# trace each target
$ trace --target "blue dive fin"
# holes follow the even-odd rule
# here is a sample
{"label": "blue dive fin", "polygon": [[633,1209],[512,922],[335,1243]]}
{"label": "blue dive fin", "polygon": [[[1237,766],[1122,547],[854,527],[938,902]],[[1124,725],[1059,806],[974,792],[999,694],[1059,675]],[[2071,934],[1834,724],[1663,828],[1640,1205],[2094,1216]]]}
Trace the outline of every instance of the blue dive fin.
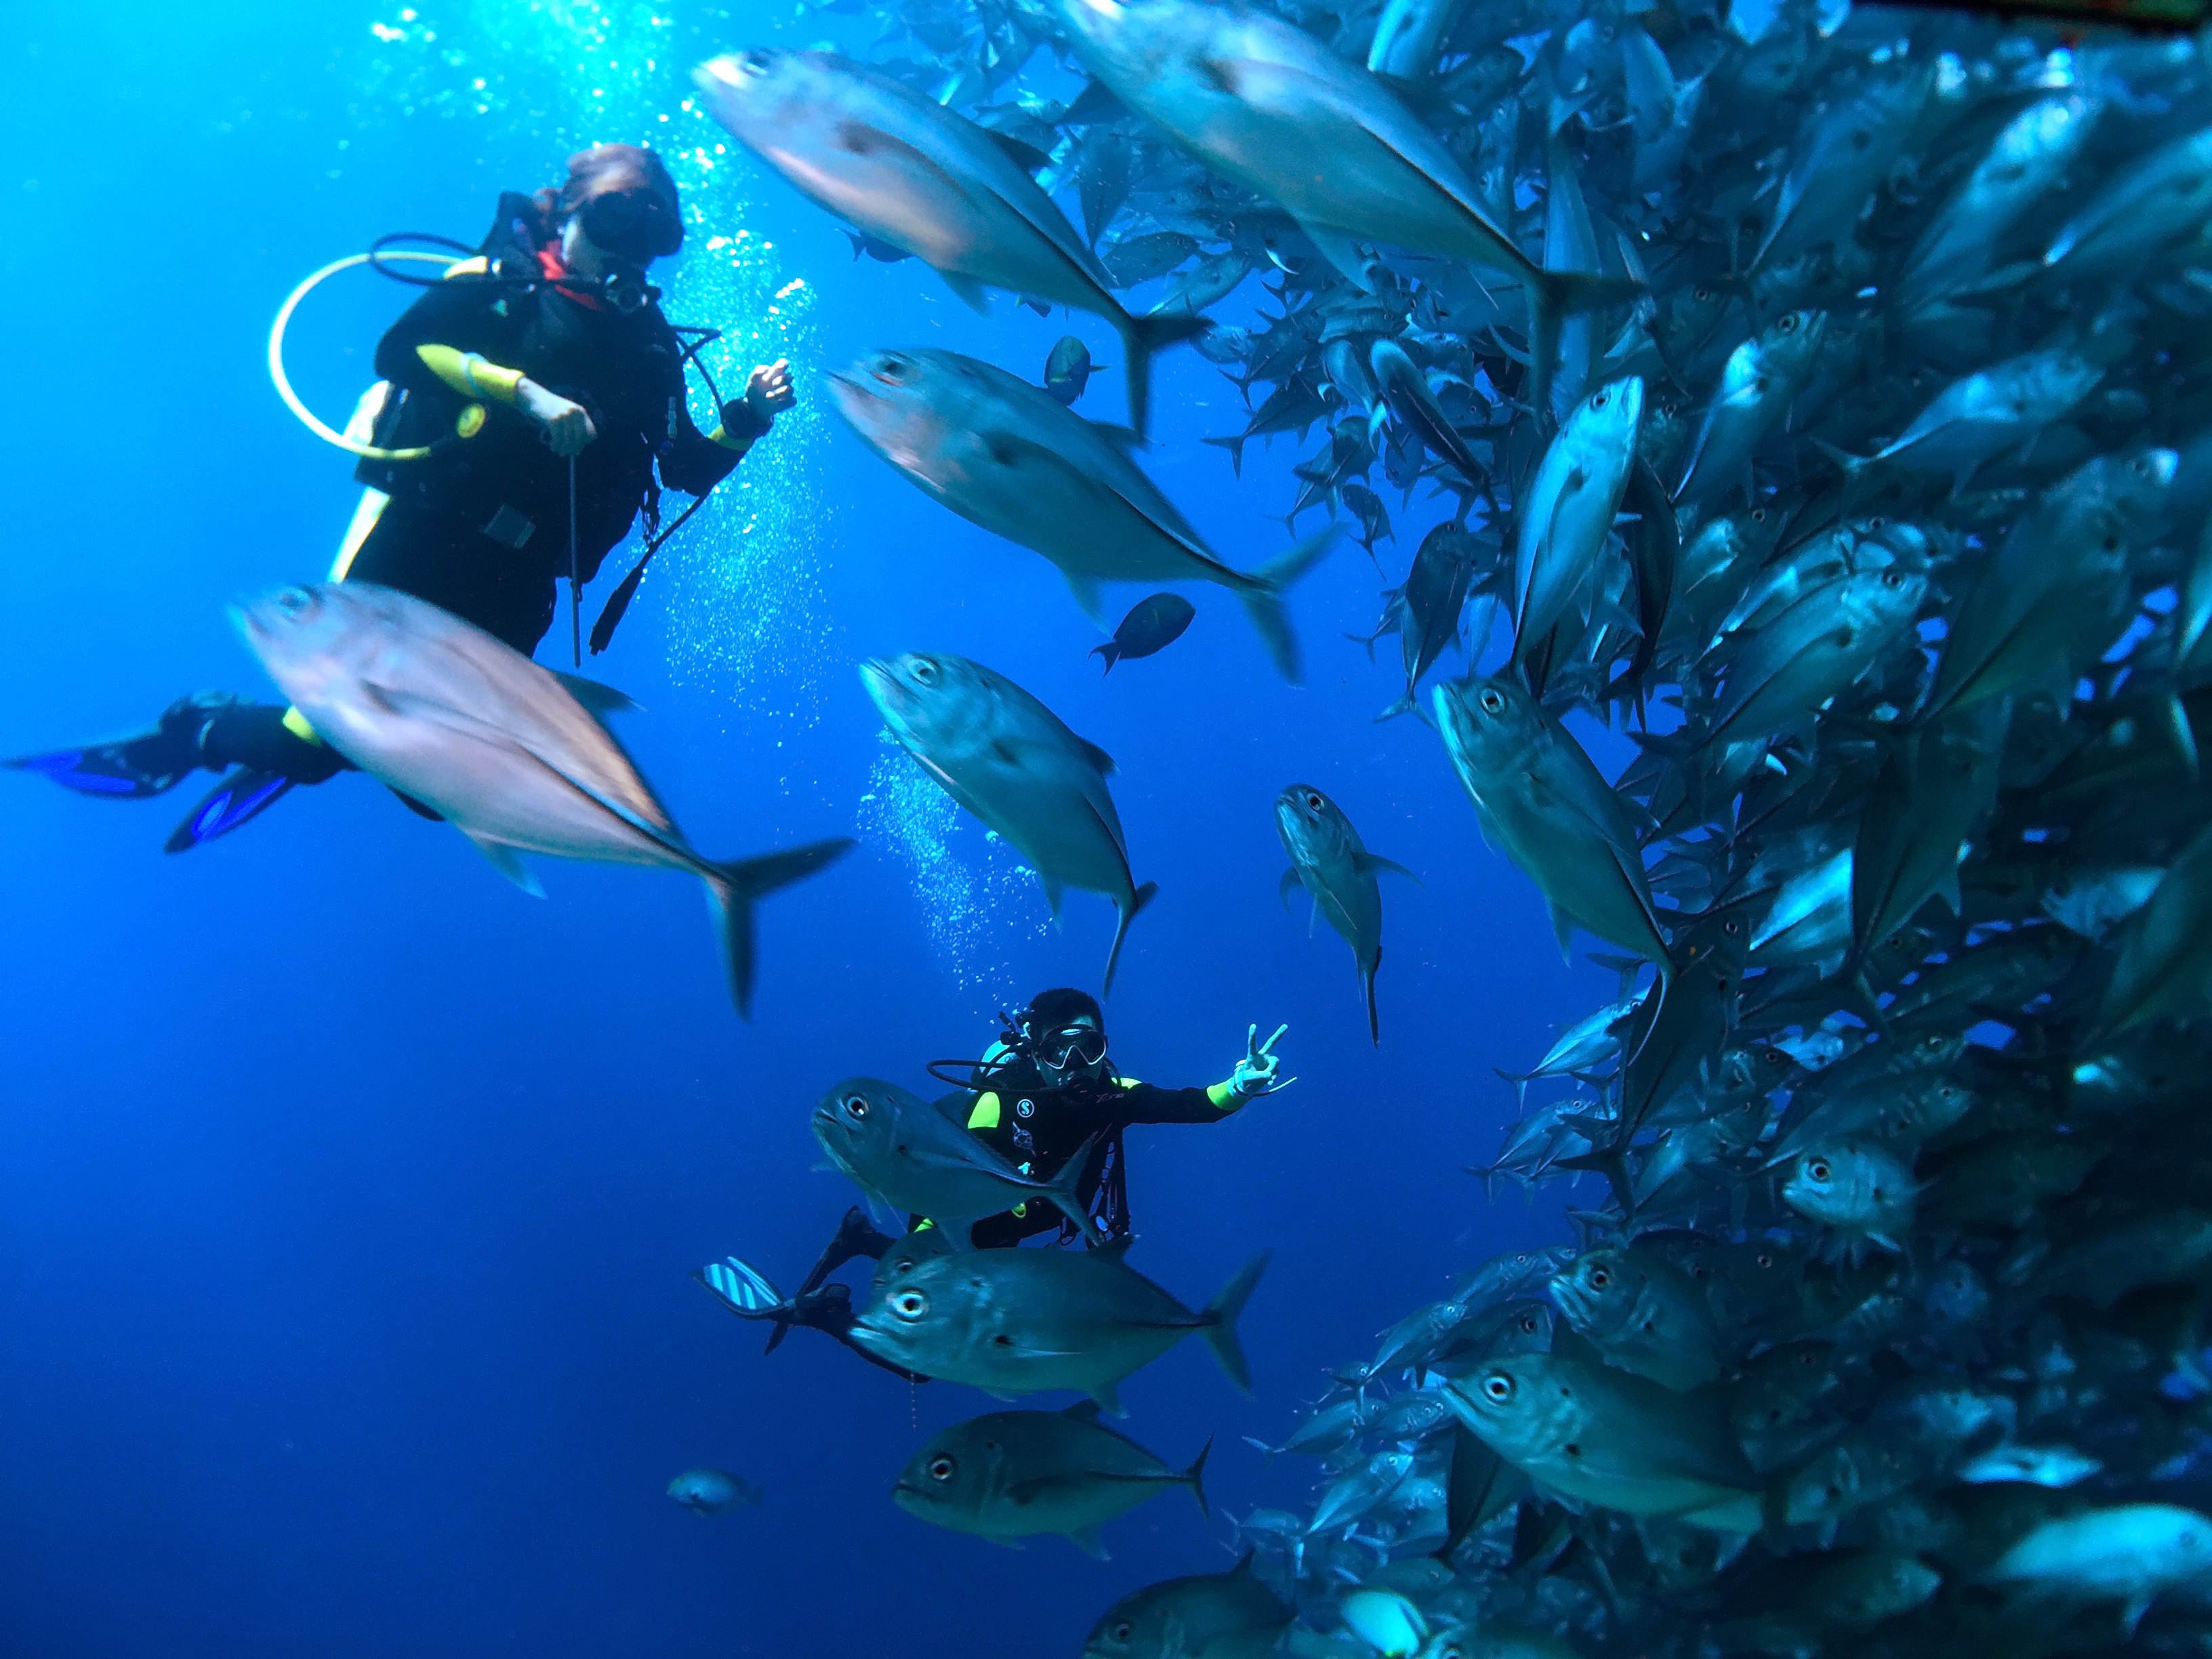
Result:
{"label": "blue dive fin", "polygon": [[172,854],[187,851],[234,830],[260,813],[294,787],[294,780],[283,775],[242,766],[228,773],[168,838],[164,849]]}
{"label": "blue dive fin", "polygon": [[182,771],[151,774],[133,763],[131,752],[139,740],[125,741],[17,757],[0,763],[9,768],[38,774],[63,787],[85,794],[136,799],[151,798],[173,787],[193,768],[188,763]]}

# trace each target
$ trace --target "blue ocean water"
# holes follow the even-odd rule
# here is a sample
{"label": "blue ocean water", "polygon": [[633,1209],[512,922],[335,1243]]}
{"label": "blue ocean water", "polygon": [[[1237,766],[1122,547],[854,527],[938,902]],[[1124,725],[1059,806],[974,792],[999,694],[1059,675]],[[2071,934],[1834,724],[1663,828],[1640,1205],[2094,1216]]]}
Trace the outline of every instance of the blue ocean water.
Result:
{"label": "blue ocean water", "polygon": [[[233,599],[323,572],[355,500],[347,465],[280,407],[262,361],[270,313],[306,272],[396,228],[477,238],[499,191],[554,182],[568,152],[593,140],[649,141],[674,162],[693,228],[667,300],[672,317],[728,330],[718,374],[787,355],[801,400],[659,562],[599,673],[642,703],[623,736],[696,842],[717,857],[849,832],[861,852],[764,909],[762,991],[750,1026],[730,1012],[694,883],[592,866],[549,866],[544,902],[498,881],[464,842],[357,777],[296,794],[241,835],[180,859],[159,849],[185,799],[110,806],[19,780],[7,787],[0,1034],[0,1653],[46,1659],[291,1656],[1071,1652],[1100,1607],[1150,1578],[1226,1565],[1229,1527],[1171,1498],[1114,1526],[1103,1564],[1048,1540],[1017,1553],[928,1528],[890,1504],[889,1482],[924,1435],[988,1403],[947,1384],[913,1389],[804,1331],[772,1358],[689,1278],[728,1252],[795,1279],[851,1196],[818,1163],[805,1114],[828,1083],[859,1071],[926,1088],[925,1060],[981,1052],[1002,1008],[1045,984],[1096,984],[1113,917],[1081,893],[1054,929],[1037,883],[888,744],[854,672],[872,653],[942,648],[1000,668],[1113,755],[1134,868],[1162,892],[1133,929],[1109,1018],[1122,1069],[1169,1085],[1224,1076],[1252,1024],[1283,1023],[1294,1088],[1222,1125],[1132,1136],[1138,1266],[1195,1301],[1262,1247],[1276,1254],[1245,1323],[1258,1394],[1240,1399],[1194,1346],[1133,1379],[1130,1431],[1177,1462],[1217,1436],[1209,1484],[1218,1512],[1303,1498],[1310,1474],[1249,1449],[1455,1269],[1563,1224],[1465,1176],[1513,1110],[1493,1067],[1524,1065],[1609,981],[1560,959],[1532,887],[1486,850],[1432,732],[1410,719],[1376,725],[1400,678],[1341,636],[1372,628],[1383,576],[1348,540],[1296,596],[1310,684],[1285,686],[1229,596],[1209,588],[1182,642],[1100,678],[1091,626],[1049,566],[933,507],[866,451],[828,410],[824,371],[884,344],[948,345],[1034,375],[1063,331],[1118,368],[1119,346],[1090,319],[971,313],[919,265],[856,262],[839,227],[741,156],[686,100],[692,62],[754,41],[808,45],[834,24],[775,9],[450,0],[425,7],[229,0],[215,7],[39,8],[0,49],[1,266],[19,313],[0,429],[12,628],[0,662],[0,753],[131,730],[191,688],[269,691],[224,617]],[[1370,1048],[1347,951],[1277,904],[1273,795],[1293,779],[1318,783],[1424,885],[1388,886],[1381,1048]],[[1190,352],[1162,361],[1148,469],[1233,563],[1278,551],[1289,448],[1251,453],[1241,480],[1198,438],[1242,426],[1236,390]],[[315,292],[289,343],[295,380],[325,419],[342,420],[407,292],[357,270]],[[759,1481],[764,1506],[703,1522],[664,1496],[673,1474],[704,1463]],[[1082,407],[1118,418],[1118,374],[1106,374]]]}

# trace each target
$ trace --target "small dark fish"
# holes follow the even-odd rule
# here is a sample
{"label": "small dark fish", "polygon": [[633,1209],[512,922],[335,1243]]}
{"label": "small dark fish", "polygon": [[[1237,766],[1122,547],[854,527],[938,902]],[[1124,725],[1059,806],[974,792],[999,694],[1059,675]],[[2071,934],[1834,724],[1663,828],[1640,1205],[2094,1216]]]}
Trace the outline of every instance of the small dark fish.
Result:
{"label": "small dark fish", "polygon": [[1071,405],[1083,395],[1090,377],[1100,368],[1091,359],[1086,344],[1076,336],[1065,336],[1055,344],[1048,356],[1043,379],[1044,388],[1063,404]]}
{"label": "small dark fish", "polygon": [[1117,660],[1147,657],[1158,653],[1182,635],[1195,615],[1194,605],[1180,595],[1161,592],[1138,602],[1119,624],[1111,641],[1093,648],[1090,654],[1103,656],[1107,673]]}

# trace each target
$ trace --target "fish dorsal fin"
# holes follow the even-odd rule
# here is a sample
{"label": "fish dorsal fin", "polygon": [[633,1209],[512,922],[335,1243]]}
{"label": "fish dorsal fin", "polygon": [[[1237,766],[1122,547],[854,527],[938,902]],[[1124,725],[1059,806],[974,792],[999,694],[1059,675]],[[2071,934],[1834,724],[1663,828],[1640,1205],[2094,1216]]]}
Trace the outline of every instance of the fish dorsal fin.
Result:
{"label": "fish dorsal fin", "polygon": [[1069,1406],[1060,1414],[1068,1419],[1081,1423],[1095,1423],[1100,1416],[1100,1409],[1097,1401],[1085,1398]]}
{"label": "fish dorsal fin", "polygon": [[1133,428],[1124,424],[1092,421],[1088,423],[1094,431],[1127,453],[1147,447],[1148,441]]}
{"label": "fish dorsal fin", "polygon": [[597,716],[635,711],[640,706],[625,693],[602,683],[582,676],[556,670],[548,670],[568,694],[587,711]]}

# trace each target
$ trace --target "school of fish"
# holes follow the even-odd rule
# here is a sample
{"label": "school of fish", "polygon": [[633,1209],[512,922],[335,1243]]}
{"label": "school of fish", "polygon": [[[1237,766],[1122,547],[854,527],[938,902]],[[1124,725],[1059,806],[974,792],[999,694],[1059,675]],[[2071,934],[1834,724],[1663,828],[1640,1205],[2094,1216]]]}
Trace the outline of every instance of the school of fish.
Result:
{"label": "school of fish", "polygon": [[[1212,584],[1236,594],[1286,678],[1306,665],[1282,596],[1329,547],[1327,529],[1248,570],[1216,556],[1141,468],[1153,356],[1194,349],[1244,393],[1249,417],[1212,439],[1239,472],[1253,445],[1297,444],[1285,522],[1318,513],[1388,568],[1376,644],[1396,636],[1405,689],[1382,713],[1427,720],[1474,810],[1467,831],[1535,886],[1565,947],[1595,945],[1620,990],[1495,1091],[1509,1127],[1468,1200],[1527,1189],[1560,1237],[1486,1263],[1389,1329],[1268,1451],[1317,1460],[1313,1508],[1244,1516],[1238,1565],[1147,1587],[1098,1618],[1087,1659],[2133,1652],[2203,1653],[2212,1640],[2212,1496],[2203,1475],[2212,1203],[2201,1033],[2212,984],[2212,799],[2197,736],[2212,714],[2212,75],[2190,37],[1814,0],[890,0],[866,65],[826,52],[741,52],[699,70],[701,95],[732,135],[854,228],[855,256],[920,259],[955,287],[1093,313],[1121,337],[1129,426],[1076,415],[1096,364],[1073,337],[1033,372],[893,343],[838,375],[837,407],[873,450],[944,507],[1053,561],[1094,618],[1103,583]],[[1108,1252],[972,1252],[887,1261],[854,1340],[917,1370],[1010,1393],[1069,1387],[1110,1407],[1117,1379],[1193,1331],[1244,1382],[1233,1325],[1259,1262],[1196,1313]],[[983,665],[914,654],[865,671],[894,737],[1045,879],[1108,895],[1126,929],[1146,902],[1105,787],[1112,761]],[[980,1417],[921,1448],[894,1491],[916,1513],[981,1535],[1075,1537],[1154,1492],[1201,1479],[1103,1428],[1090,1407]],[[1375,1036],[1385,860],[1320,788],[1291,783],[1275,804],[1288,872],[1349,946]],[[1171,644],[1191,612],[1156,593],[1116,629],[1107,666]],[[994,1204],[1020,1178],[960,1159],[956,1206]]]}

